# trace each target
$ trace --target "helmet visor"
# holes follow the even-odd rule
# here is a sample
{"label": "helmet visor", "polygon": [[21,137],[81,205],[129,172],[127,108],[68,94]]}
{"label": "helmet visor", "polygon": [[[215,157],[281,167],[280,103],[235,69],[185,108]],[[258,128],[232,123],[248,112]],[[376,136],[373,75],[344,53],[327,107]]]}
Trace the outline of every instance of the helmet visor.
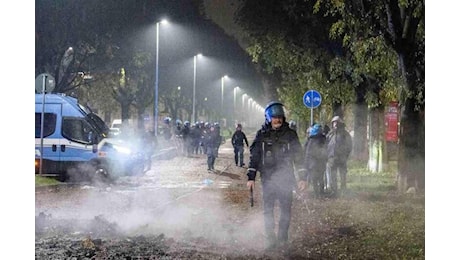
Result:
{"label": "helmet visor", "polygon": [[265,113],[266,119],[269,121],[267,122],[271,122],[273,117],[284,117],[284,110],[282,105],[280,104],[274,104],[266,109]]}

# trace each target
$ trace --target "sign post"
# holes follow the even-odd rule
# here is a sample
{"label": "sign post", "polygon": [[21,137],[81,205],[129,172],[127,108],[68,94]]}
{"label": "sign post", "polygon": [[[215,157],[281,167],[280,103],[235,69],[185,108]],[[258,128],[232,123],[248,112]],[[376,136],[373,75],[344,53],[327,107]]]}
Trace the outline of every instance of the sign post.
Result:
{"label": "sign post", "polygon": [[311,109],[311,116],[310,127],[313,123],[313,109],[318,107],[321,104],[322,98],[319,92],[315,90],[310,90],[306,92],[305,93],[303,97],[303,102],[306,107]]}
{"label": "sign post", "polygon": [[39,175],[42,176],[43,162],[43,138],[44,124],[44,120],[45,96],[46,92],[51,92],[54,90],[55,86],[55,81],[53,76],[44,72],[36,77],[35,84],[35,89],[37,93],[42,93],[43,96],[42,101],[41,123],[40,140],[40,156]]}

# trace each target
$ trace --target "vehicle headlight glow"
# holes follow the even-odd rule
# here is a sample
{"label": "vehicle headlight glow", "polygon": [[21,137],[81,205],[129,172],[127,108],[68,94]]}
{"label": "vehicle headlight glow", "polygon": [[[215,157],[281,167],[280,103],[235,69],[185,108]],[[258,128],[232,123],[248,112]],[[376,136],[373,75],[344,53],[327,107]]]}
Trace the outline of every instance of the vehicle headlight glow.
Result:
{"label": "vehicle headlight glow", "polygon": [[131,154],[132,152],[130,151],[132,150],[126,147],[115,145],[113,146],[116,151],[122,153],[127,154]]}

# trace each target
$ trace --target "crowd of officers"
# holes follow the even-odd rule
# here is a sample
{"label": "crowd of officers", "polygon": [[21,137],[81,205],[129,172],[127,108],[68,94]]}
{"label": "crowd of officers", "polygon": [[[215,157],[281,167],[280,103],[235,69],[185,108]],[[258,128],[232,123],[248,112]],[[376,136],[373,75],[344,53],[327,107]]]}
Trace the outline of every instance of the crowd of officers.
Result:
{"label": "crowd of officers", "polygon": [[[265,109],[265,123],[257,131],[255,137],[250,145],[242,129],[242,125],[238,124],[231,140],[234,148],[235,158],[235,164],[241,167],[245,165],[243,159],[244,145],[248,146],[250,154],[247,172],[247,187],[252,192],[255,188],[257,172],[260,176],[262,191],[266,249],[271,250],[287,244],[291,215],[291,208],[294,194],[304,194],[308,185],[313,187],[315,197],[320,198],[325,196],[336,197],[338,193],[338,176],[340,176],[340,190],[344,191],[346,187],[347,163],[352,147],[352,141],[343,121],[339,116],[334,116],[331,121],[331,128],[314,122],[307,130],[307,139],[304,145],[301,144],[297,134],[297,128],[294,121],[286,122],[283,103],[275,101],[269,103]],[[214,171],[214,162],[218,155],[218,149],[222,142],[219,123],[214,124],[198,122],[192,125],[187,121],[183,123],[177,119],[173,133],[176,140],[180,141],[178,148],[182,150],[184,155],[189,156],[193,154],[206,154],[208,171]],[[274,209],[276,200],[280,209],[279,222],[275,225],[275,218]],[[165,124],[170,125],[170,118],[165,118]]]}
{"label": "crowd of officers", "polygon": [[[327,124],[323,126],[321,124],[315,123],[307,129],[306,133],[307,139],[303,146],[304,164],[308,182],[313,188],[315,197],[319,198],[326,195],[333,196],[337,196],[338,186],[338,176],[340,176],[340,186],[341,190],[346,189],[347,161],[352,148],[351,138],[345,127],[343,120],[338,116],[334,116],[331,121],[332,131]],[[215,159],[218,157],[218,149],[224,140],[221,134],[220,126],[218,122],[213,123],[198,121],[192,124],[188,121],[183,122],[177,118],[173,126],[171,118],[167,117],[163,120],[167,129],[163,134],[166,140],[173,140],[180,153],[184,156],[190,157],[194,154],[203,154],[207,155],[207,164],[209,172],[214,170]],[[246,165],[244,162],[244,145],[249,148],[249,143],[245,133],[242,130],[242,125],[238,123],[235,130],[232,135],[231,140],[234,149],[235,165],[242,167]],[[287,123],[288,128],[297,132],[297,126],[295,121],[292,120]],[[273,157],[274,161],[280,159]],[[266,149],[271,144],[262,148]],[[271,158],[263,158],[264,161]]]}
{"label": "crowd of officers", "polygon": [[167,117],[164,120],[167,131],[164,131],[164,136],[166,140],[172,139],[180,153],[184,156],[190,157],[194,154],[207,154],[207,166],[208,171],[213,171],[216,158],[218,157],[218,149],[224,140],[221,134],[221,129],[219,123],[212,123],[200,121],[193,124],[188,121],[183,122],[179,119],[176,120],[174,126],[171,125],[171,118]]}

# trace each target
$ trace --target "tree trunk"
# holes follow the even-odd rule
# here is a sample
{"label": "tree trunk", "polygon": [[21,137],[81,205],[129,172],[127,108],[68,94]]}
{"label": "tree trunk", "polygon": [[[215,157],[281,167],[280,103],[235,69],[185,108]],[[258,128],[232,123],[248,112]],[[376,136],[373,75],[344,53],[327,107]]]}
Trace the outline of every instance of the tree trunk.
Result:
{"label": "tree trunk", "polygon": [[112,111],[105,111],[104,114],[104,121],[107,125],[111,126],[111,121]]}
{"label": "tree trunk", "polygon": [[129,112],[131,101],[125,99],[121,101],[121,115],[122,123],[123,125],[128,124],[128,121],[130,117],[130,110]]}
{"label": "tree trunk", "polygon": [[424,114],[424,106],[418,106],[417,96],[412,93],[418,93],[415,58],[410,59],[410,57],[400,54],[400,63],[402,67],[402,71],[405,79],[408,93],[413,95],[408,95],[404,100],[404,104],[401,113],[400,143],[399,147],[398,168],[398,192],[405,192],[408,188],[413,187],[417,191],[424,190],[425,186],[425,137]]}
{"label": "tree trunk", "polygon": [[405,103],[402,111],[401,124],[401,133],[399,149],[398,168],[398,192],[405,192],[410,187],[414,187],[418,191],[424,189],[425,185],[425,149],[424,124],[420,117],[420,113],[415,111],[415,100],[412,98],[408,98]]}
{"label": "tree trunk", "polygon": [[356,97],[357,95],[356,103],[354,106],[354,124],[353,128],[354,132],[353,139],[353,146],[352,155],[351,155],[353,159],[362,162],[366,162],[368,159],[368,151],[367,128],[368,109],[365,97],[365,88],[364,91],[356,91]]}
{"label": "tree trunk", "polygon": [[343,121],[344,117],[344,112],[343,110],[342,103],[336,102],[332,102],[332,106],[333,116],[339,116]]}
{"label": "tree trunk", "polygon": [[422,20],[424,20],[424,15],[414,15],[413,11],[420,7],[424,9],[424,5],[417,1],[409,2],[409,6],[400,5],[400,1],[394,0],[384,2],[388,19],[388,28],[390,33],[386,34],[386,39],[390,46],[393,46],[398,55],[400,70],[404,81],[404,87],[401,92],[402,96],[399,100],[402,104],[400,126],[400,141],[398,159],[398,192],[405,192],[410,186],[417,190],[424,189],[425,171],[425,151],[424,128],[424,57],[424,42],[417,42],[417,30]]}
{"label": "tree trunk", "polygon": [[137,111],[137,129],[141,131],[141,132],[145,130],[144,121],[145,107],[141,108],[138,108]]}
{"label": "tree trunk", "polygon": [[383,139],[384,137],[384,106],[380,106],[374,109],[371,109],[369,119],[369,152],[368,169],[372,172],[382,172],[384,169],[384,155],[385,153],[384,148],[385,148]]}

